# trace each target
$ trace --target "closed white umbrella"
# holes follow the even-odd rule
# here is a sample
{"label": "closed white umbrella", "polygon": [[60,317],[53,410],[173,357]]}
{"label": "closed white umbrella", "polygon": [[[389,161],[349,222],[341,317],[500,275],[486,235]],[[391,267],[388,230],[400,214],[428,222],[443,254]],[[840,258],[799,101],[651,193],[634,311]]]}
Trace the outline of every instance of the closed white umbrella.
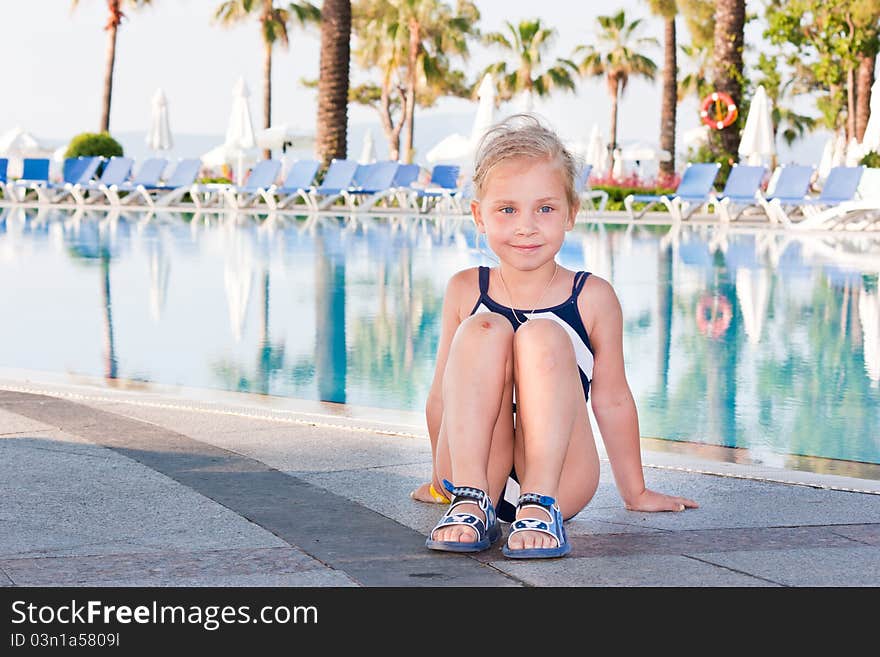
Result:
{"label": "closed white umbrella", "polygon": [[360,158],[358,161],[361,164],[373,164],[377,159],[372,131],[368,129],[364,137]]}
{"label": "closed white umbrella", "polygon": [[873,151],[880,152],[880,78],[877,78],[871,88],[871,96],[868,121],[862,142],[862,146],[864,153]]}
{"label": "closed white umbrella", "polygon": [[490,126],[494,123],[495,101],[495,89],[494,80],[491,74],[485,74],[477,93],[479,100],[471,132],[470,137],[455,133],[450,134],[439,142],[426,153],[426,159],[430,164],[443,163],[458,164],[464,167],[472,166],[475,152],[480,140]]}
{"label": "closed white umbrella", "polygon": [[244,168],[244,159],[250,151],[256,147],[256,139],[249,106],[249,91],[243,78],[239,78],[233,90],[233,103],[225,138],[224,145],[228,153],[235,154],[237,162],[235,180],[238,185],[242,183]]}
{"label": "closed white umbrella", "polygon": [[832,161],[834,154],[835,140],[835,136],[830,136],[824,144],[818,168],[818,176],[820,180],[826,179],[832,166]]}
{"label": "closed white umbrella", "polygon": [[471,142],[476,146],[487,130],[494,123],[495,107],[495,101],[496,97],[494,80],[491,74],[487,73],[483,78],[477,92],[479,101],[471,133]]}
{"label": "closed white umbrella", "polygon": [[623,178],[624,174],[623,159],[621,154],[621,150],[618,148],[614,150],[612,157],[613,161],[612,170],[612,178],[619,180]]}
{"label": "closed white umbrella", "polygon": [[607,168],[608,152],[602,137],[599,126],[595,122],[592,126],[590,134],[588,139],[585,157],[586,163],[592,165],[595,171],[605,174]]}
{"label": "closed white umbrella", "polygon": [[765,159],[770,159],[775,153],[775,141],[773,132],[770,103],[763,85],[759,85],[752,100],[741,137],[738,151],[741,159],[752,165],[759,165],[764,163]]}
{"label": "closed white umbrella", "polygon": [[165,151],[170,150],[173,146],[173,142],[170,129],[167,100],[163,91],[160,87],[153,96],[150,128],[147,135],[146,142],[149,148],[153,151]]}

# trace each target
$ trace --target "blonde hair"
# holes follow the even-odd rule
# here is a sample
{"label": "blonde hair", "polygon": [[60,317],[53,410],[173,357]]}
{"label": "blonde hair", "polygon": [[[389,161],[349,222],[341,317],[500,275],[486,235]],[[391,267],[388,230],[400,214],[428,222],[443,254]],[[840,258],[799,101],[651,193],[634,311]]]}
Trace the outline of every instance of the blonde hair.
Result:
{"label": "blonde hair", "polygon": [[578,200],[578,195],[575,189],[575,178],[580,167],[576,158],[564,145],[556,133],[551,129],[545,126],[533,114],[515,114],[491,127],[484,135],[479,143],[476,154],[473,178],[474,191],[477,199],[481,198],[487,180],[493,169],[500,164],[515,159],[544,159],[558,165],[562,174],[566,197],[570,207],[574,207]]}

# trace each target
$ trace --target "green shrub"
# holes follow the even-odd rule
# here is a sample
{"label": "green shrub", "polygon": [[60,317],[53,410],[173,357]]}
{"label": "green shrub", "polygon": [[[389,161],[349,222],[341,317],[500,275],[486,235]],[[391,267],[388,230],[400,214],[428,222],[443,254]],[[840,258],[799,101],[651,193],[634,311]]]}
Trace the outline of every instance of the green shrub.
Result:
{"label": "green shrub", "polygon": [[[608,185],[592,185],[590,189],[605,191],[608,195],[608,200],[605,209],[608,211],[625,211],[624,199],[631,194],[636,195],[673,195],[676,189],[664,188],[627,187]],[[665,211],[665,206],[659,205],[654,208],[658,211]],[[635,204],[635,207],[640,207],[641,204]]]}
{"label": "green shrub", "polygon": [[860,160],[859,164],[871,168],[880,168],[880,153],[874,151],[870,151]]}
{"label": "green shrub", "polygon": [[70,143],[64,157],[98,156],[108,157],[123,156],[123,148],[119,143],[107,133],[81,133],[73,138]]}
{"label": "green shrub", "polygon": [[716,186],[722,188],[725,184],[731,169],[737,158],[724,150],[720,143],[720,138],[713,136],[707,143],[703,143],[698,146],[687,151],[687,161],[693,163],[711,163],[718,162],[721,166],[718,176],[716,179]]}

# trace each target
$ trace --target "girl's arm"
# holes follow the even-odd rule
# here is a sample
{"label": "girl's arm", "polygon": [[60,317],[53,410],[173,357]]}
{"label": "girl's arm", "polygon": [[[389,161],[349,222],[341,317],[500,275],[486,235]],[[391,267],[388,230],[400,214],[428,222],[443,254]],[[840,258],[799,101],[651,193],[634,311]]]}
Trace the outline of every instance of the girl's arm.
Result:
{"label": "girl's arm", "polygon": [[627,509],[644,511],[683,510],[687,507],[698,507],[696,503],[689,499],[665,495],[646,489],[644,479],[640,451],[640,438],[637,409],[626,379],[623,352],[623,324],[621,307],[613,289],[607,281],[591,276],[587,283],[589,293],[580,295],[582,300],[588,295],[592,325],[587,327],[594,353],[594,365],[591,392],[592,406],[608,456],[615,481]]}

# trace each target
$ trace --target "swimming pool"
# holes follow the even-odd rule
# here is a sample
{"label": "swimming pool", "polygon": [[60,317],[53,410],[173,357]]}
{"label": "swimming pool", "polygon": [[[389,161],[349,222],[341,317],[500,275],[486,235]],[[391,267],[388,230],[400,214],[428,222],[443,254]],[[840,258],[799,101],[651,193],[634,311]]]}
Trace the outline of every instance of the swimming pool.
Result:
{"label": "swimming pool", "polygon": [[[6,208],[0,216],[0,367],[248,392],[421,412],[431,383],[444,288],[449,276],[462,268],[491,262],[475,249],[471,222],[408,217],[300,217],[268,222],[246,215],[218,217],[172,214],[112,216]],[[833,238],[735,227],[579,224],[568,235],[558,260],[567,268],[589,270],[613,282],[624,311],[626,368],[639,410],[642,436],[749,452],[751,460],[770,464],[817,458],[880,465],[880,237]]]}

